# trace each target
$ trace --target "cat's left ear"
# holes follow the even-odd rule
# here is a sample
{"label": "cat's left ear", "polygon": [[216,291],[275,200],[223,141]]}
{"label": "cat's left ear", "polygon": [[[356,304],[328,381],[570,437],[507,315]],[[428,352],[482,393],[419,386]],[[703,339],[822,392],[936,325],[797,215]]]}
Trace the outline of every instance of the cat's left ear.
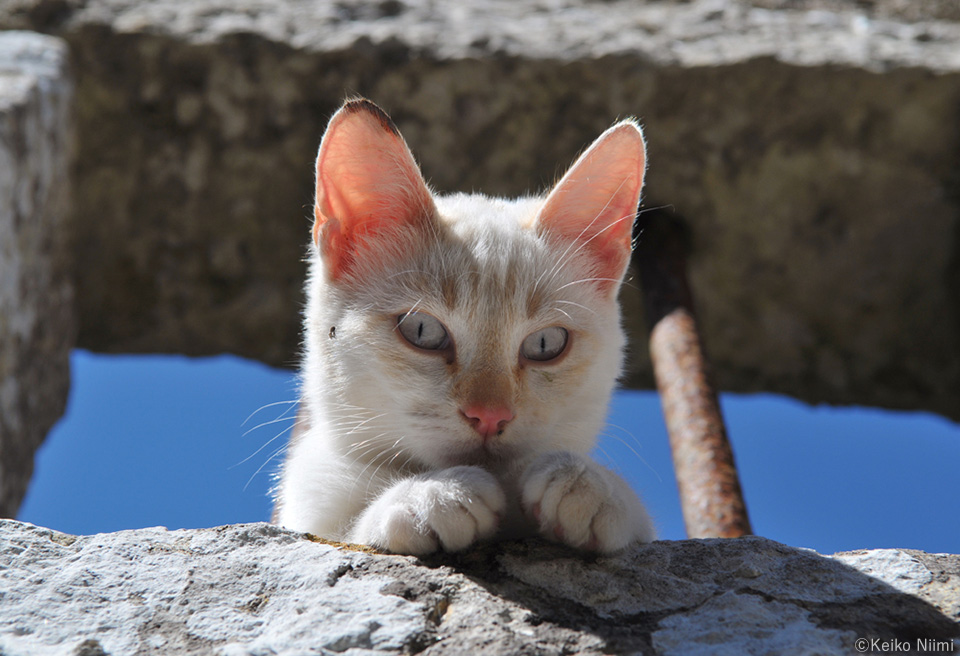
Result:
{"label": "cat's left ear", "polygon": [[625,120],[608,129],[583,153],[550,193],[537,217],[536,226],[538,232],[550,240],[584,252],[592,258],[598,287],[615,294],[630,259],[633,223],[637,212],[645,171],[645,144],[641,129],[634,120]]}
{"label": "cat's left ear", "polygon": [[316,197],[313,236],[329,273],[334,279],[397,255],[403,245],[396,237],[405,232],[429,232],[436,211],[431,194],[410,151],[394,123],[382,109],[365,98],[347,101],[331,119],[321,143],[316,164]]}

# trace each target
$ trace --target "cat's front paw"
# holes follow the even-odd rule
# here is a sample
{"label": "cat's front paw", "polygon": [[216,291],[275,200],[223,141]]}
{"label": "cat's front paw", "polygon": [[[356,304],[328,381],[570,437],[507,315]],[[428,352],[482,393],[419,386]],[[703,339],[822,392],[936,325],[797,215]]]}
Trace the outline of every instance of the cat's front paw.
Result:
{"label": "cat's front paw", "polygon": [[450,552],[462,550],[479,540],[493,536],[506,506],[506,499],[500,484],[494,476],[479,467],[460,466],[411,477],[399,482],[384,491],[361,515],[351,534],[351,541],[369,545],[395,553],[417,555],[432,553],[439,548]]}
{"label": "cat's front paw", "polygon": [[581,549],[610,553],[618,550],[634,542],[648,542],[655,539],[655,531],[648,513],[638,497],[623,479],[585,457],[567,452],[553,452],[540,457],[526,469],[521,479],[522,502],[525,512],[536,522],[540,532],[547,537]]}

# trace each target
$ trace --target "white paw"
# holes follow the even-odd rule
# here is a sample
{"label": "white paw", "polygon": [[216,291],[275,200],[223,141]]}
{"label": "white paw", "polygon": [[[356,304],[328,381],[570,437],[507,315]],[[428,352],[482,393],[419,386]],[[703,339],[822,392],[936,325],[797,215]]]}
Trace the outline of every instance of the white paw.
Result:
{"label": "white paw", "polygon": [[542,535],[574,547],[606,553],[614,552],[634,542],[648,542],[655,539],[655,531],[648,513],[638,497],[623,479],[585,457],[567,452],[553,452],[540,457],[528,467],[521,478],[522,502],[524,510],[537,524]]}
{"label": "white paw", "polygon": [[477,467],[461,466],[423,474],[403,480],[386,489],[361,515],[350,536],[351,541],[402,554],[421,555],[433,552],[440,548],[446,551],[458,551],[494,534],[506,506],[505,496],[498,481],[489,473]]}

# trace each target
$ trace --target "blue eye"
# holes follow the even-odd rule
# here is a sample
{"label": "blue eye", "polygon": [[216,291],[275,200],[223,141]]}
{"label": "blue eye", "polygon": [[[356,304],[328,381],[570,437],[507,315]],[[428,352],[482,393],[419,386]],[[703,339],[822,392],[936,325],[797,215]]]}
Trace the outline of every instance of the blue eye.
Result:
{"label": "blue eye", "polygon": [[534,361],[549,361],[559,356],[565,350],[568,340],[568,331],[560,326],[552,326],[532,333],[525,338],[521,346],[521,354],[524,358]]}
{"label": "blue eye", "polygon": [[445,348],[449,343],[448,332],[441,322],[432,316],[424,313],[416,312],[409,312],[398,316],[397,321],[397,327],[402,336],[412,345],[418,348],[426,350],[439,350]]}

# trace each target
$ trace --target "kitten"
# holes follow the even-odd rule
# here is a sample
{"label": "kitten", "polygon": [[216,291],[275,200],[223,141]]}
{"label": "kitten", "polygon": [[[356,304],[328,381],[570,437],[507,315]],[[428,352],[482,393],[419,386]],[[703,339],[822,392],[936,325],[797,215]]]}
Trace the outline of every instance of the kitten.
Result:
{"label": "kitten", "polygon": [[350,100],[332,117],[321,143],[316,164],[316,201],[307,296],[300,427],[290,444],[277,489],[274,521],[289,528],[405,554],[461,550],[482,539],[540,534],[578,548],[610,553],[634,542],[654,540],[654,529],[644,506],[624,480],[589,459],[621,367],[624,342],[616,293],[630,257],[632,224],[637,208],[646,164],[642,130],[630,119],[616,124],[596,140],[545,198],[499,199],[476,194],[432,195],[393,121],[373,102]]}

